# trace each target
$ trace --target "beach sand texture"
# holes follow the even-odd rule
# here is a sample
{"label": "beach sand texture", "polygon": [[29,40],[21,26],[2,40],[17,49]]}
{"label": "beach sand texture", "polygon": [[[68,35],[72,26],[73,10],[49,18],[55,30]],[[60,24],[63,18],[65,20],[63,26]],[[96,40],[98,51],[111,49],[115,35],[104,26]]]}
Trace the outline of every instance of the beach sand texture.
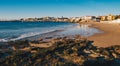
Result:
{"label": "beach sand texture", "polygon": [[120,24],[116,24],[102,23],[93,22],[89,23],[93,25],[92,26],[98,29],[103,31],[105,33],[96,34],[92,36],[88,37],[88,40],[93,40],[94,41],[94,45],[100,47],[106,47],[114,45],[120,45]]}

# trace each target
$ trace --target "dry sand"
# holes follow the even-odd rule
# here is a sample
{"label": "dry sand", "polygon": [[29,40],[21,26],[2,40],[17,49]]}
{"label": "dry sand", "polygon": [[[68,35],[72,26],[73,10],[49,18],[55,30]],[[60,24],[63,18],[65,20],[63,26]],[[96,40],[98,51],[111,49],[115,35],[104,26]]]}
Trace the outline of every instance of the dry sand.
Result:
{"label": "dry sand", "polygon": [[92,26],[100,30],[104,31],[104,33],[95,34],[95,35],[88,37],[89,40],[93,40],[95,42],[93,43],[95,46],[102,47],[106,47],[116,45],[120,45],[120,24],[115,24],[103,23],[91,22],[87,24],[92,24]]}

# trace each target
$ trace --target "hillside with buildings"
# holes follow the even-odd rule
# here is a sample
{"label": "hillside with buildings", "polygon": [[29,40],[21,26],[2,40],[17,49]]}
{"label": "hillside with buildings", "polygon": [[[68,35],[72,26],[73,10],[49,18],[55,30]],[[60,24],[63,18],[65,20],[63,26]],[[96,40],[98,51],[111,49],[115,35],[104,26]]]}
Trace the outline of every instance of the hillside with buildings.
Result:
{"label": "hillside with buildings", "polygon": [[61,16],[63,17],[52,17],[46,16],[48,17],[34,18],[24,18],[11,20],[3,19],[5,20],[1,19],[0,20],[0,21],[11,22],[11,21],[15,22],[16,21],[29,22],[46,22],[44,21],[49,22],[49,21],[56,22],[112,22],[113,20],[114,24],[115,22],[118,23],[120,22],[119,18],[120,20],[120,15],[116,15],[108,14],[110,15],[100,16],[89,16],[75,17],[68,17],[70,18],[66,17]]}
{"label": "hillside with buildings", "polygon": [[19,20],[25,22],[29,21],[27,22],[31,21],[29,22],[37,21],[38,22],[43,21],[47,21],[60,22],[91,22],[91,21],[95,22],[99,22],[104,21],[102,22],[107,21],[111,21],[115,20],[120,19],[120,15],[116,15],[108,14],[110,15],[102,16],[89,16],[75,17],[69,17],[71,18],[63,17],[49,17],[35,18],[23,18]]}

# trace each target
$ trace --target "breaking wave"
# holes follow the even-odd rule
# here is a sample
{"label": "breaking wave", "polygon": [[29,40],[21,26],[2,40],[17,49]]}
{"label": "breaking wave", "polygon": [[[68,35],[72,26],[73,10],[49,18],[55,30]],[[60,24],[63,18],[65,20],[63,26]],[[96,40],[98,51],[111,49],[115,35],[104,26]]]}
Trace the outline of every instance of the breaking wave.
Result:
{"label": "breaking wave", "polygon": [[18,40],[31,37],[43,34],[54,32],[52,33],[57,32],[64,31],[62,30],[47,30],[49,31],[41,32],[34,32],[23,34],[15,38],[8,39],[4,38],[5,39],[0,39],[0,42],[5,42]]}

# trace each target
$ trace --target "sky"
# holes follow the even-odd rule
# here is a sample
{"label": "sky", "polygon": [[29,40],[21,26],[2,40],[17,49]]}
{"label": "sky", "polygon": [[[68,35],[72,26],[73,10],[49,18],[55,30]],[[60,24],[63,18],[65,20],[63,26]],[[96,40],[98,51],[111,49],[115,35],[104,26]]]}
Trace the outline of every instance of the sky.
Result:
{"label": "sky", "polygon": [[0,0],[0,19],[14,19],[25,18],[34,17],[32,18],[36,17],[37,18],[45,16],[58,17],[63,17],[61,16],[68,17],[78,17],[88,15],[86,16],[93,15],[97,16],[101,15],[116,14],[120,14],[120,0]]}

